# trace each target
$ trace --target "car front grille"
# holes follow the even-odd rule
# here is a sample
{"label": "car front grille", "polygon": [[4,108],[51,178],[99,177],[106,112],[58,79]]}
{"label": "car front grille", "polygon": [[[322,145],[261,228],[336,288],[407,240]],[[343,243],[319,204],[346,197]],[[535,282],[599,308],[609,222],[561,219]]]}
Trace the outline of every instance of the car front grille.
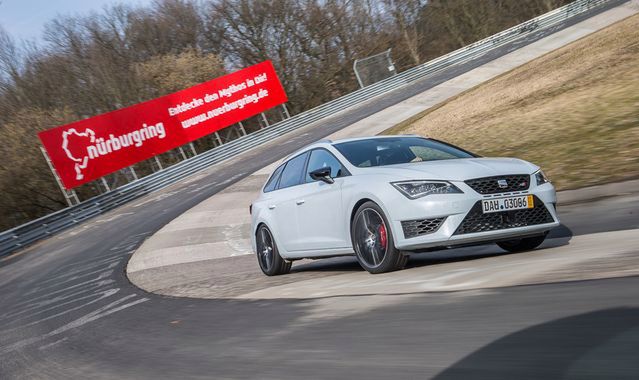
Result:
{"label": "car front grille", "polygon": [[411,238],[419,236],[436,232],[440,227],[445,219],[445,217],[439,218],[425,219],[404,221],[401,222],[405,238]]}
{"label": "car front grille", "polygon": [[494,194],[527,190],[530,184],[530,175],[504,175],[502,176],[498,176],[478,178],[465,181],[465,183],[478,193],[483,194]]}
{"label": "car front grille", "polygon": [[554,219],[542,201],[538,198],[534,196],[534,208],[501,212],[489,213],[486,214],[482,212],[482,204],[479,200],[469,212],[464,219],[455,232],[454,235],[483,232],[535,225],[555,222]]}

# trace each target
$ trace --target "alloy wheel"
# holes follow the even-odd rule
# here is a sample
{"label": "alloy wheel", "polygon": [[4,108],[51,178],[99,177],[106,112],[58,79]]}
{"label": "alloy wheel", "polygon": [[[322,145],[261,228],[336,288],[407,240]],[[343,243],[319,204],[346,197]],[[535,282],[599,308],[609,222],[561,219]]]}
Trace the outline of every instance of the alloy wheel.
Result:
{"label": "alloy wheel", "polygon": [[355,247],[361,258],[366,264],[372,268],[380,267],[388,251],[388,234],[386,225],[381,215],[375,209],[368,208],[363,210],[359,213],[354,227],[355,235]]}
{"label": "alloy wheel", "polygon": [[272,236],[268,228],[262,227],[260,229],[258,242],[257,247],[258,258],[263,269],[266,271],[270,270],[273,265],[274,253],[274,245]]}

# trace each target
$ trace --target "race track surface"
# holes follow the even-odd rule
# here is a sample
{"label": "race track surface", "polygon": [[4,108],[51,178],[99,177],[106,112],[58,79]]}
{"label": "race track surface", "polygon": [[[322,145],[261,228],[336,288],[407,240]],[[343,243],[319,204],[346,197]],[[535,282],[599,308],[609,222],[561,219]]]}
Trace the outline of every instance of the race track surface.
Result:
{"label": "race track surface", "polygon": [[[639,278],[633,277],[451,292],[332,297],[313,299],[236,300],[172,298],[146,293],[128,283],[124,270],[129,255],[143,240],[181,213],[266,164],[369,115],[550,33],[546,31],[529,39],[508,45],[470,64],[457,66],[327,120],[324,128],[290,134],[288,142],[266,145],[225,163],[209,175],[168,188],[52,238],[0,262],[0,379],[27,378],[134,378],[138,379],[213,378],[403,378],[407,377],[466,378],[514,378],[583,377],[636,378],[639,368],[636,356],[639,346]],[[627,196],[559,208],[565,227],[555,231],[556,237],[569,237],[598,232],[637,228],[639,207],[633,197]],[[351,262],[327,262],[308,269],[309,273],[358,270]],[[416,261],[416,267],[437,263]],[[484,260],[479,256],[467,260]]]}

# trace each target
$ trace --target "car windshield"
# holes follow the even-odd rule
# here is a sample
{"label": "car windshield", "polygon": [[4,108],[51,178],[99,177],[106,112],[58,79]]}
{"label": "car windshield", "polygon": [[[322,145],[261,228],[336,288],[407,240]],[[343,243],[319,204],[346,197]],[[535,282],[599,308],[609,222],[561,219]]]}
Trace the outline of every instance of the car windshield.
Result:
{"label": "car windshield", "polygon": [[359,167],[370,167],[429,161],[477,157],[471,153],[465,151],[448,144],[429,139],[417,137],[398,137],[396,138],[375,138],[339,143],[334,145],[337,150],[353,165]]}

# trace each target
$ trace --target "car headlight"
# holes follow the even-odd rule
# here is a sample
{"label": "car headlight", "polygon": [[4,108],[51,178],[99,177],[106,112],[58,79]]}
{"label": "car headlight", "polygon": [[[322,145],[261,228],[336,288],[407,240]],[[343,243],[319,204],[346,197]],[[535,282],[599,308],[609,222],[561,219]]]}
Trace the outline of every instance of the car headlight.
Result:
{"label": "car headlight", "polygon": [[403,181],[390,183],[409,199],[414,199],[433,194],[443,194],[464,193],[458,188],[449,182],[441,181],[414,180],[412,181]]}
{"label": "car headlight", "polygon": [[533,174],[535,178],[537,186],[550,182],[548,178],[545,175],[542,170],[539,170]]}

